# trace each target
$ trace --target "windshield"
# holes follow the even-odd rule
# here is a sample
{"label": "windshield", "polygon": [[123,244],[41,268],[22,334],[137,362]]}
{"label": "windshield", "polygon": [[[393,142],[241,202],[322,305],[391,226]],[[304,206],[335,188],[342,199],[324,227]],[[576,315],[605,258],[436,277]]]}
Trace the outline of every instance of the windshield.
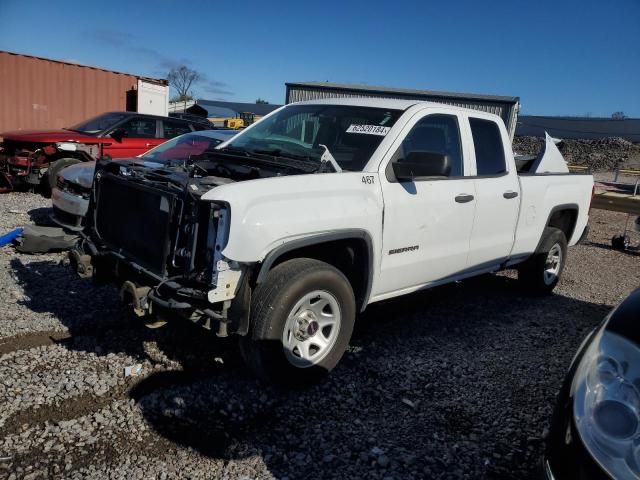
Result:
{"label": "windshield", "polygon": [[296,105],[290,106],[263,120],[231,142],[227,147],[231,149],[241,149],[250,153],[265,154],[320,162],[321,157],[325,150],[319,145],[325,145],[343,170],[356,171],[362,170],[379,144],[400,116],[403,111],[375,108],[340,105]]}
{"label": "windshield", "polygon": [[173,160],[187,160],[192,156],[200,155],[210,151],[225,140],[202,135],[199,131],[182,135],[174,138],[150,150],[141,157],[146,160],[157,162],[165,162]]}
{"label": "windshield", "polygon": [[68,128],[70,130],[87,134],[97,134],[111,127],[126,117],[126,114],[120,113],[105,113],[103,114],[77,124]]}

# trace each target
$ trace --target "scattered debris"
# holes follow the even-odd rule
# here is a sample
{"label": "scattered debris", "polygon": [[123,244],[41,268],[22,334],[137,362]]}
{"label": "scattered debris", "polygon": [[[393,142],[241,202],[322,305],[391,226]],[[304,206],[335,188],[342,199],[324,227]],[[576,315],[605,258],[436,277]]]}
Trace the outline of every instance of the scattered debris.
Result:
{"label": "scattered debris", "polygon": [[376,446],[375,446],[371,448],[370,453],[373,455],[377,456],[383,454],[384,452],[382,449]]}
{"label": "scattered debris", "polygon": [[141,373],[142,369],[142,365],[140,364],[135,364],[137,365],[126,366],[124,369],[124,376],[127,377],[133,376],[137,376]]}
{"label": "scattered debris", "polygon": [[16,248],[20,253],[43,253],[70,249],[78,240],[79,236],[66,233],[62,228],[54,227],[27,225],[24,228],[19,238],[17,238],[18,244]]}
{"label": "scattered debris", "polygon": [[403,403],[413,409],[415,409],[417,406],[419,402],[419,401],[414,402],[406,398],[402,398],[402,403]]}

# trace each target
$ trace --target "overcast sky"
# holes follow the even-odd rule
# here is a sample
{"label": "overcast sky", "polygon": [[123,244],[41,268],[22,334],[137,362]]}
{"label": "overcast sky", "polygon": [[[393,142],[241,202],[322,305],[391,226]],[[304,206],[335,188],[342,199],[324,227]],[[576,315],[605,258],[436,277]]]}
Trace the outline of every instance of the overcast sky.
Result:
{"label": "overcast sky", "polygon": [[623,111],[629,116],[640,117],[640,0],[590,1],[455,1],[306,1],[286,2],[152,1],[65,2],[18,0],[0,0],[0,49],[77,62],[147,76],[164,77],[171,66],[185,64],[203,73],[207,80],[194,89],[200,98],[252,102],[260,96],[272,103],[284,103],[285,81],[314,80],[437,90],[520,96],[523,114],[608,116],[615,111]]}

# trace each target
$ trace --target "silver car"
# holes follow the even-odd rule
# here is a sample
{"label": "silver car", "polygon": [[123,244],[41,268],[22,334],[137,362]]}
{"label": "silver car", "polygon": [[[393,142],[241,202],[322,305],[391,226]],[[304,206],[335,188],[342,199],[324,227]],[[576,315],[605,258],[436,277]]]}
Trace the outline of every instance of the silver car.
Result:
{"label": "silver car", "polygon": [[[89,201],[96,162],[83,162],[68,167],[62,170],[58,176],[57,183],[52,192],[53,213],[51,217],[54,222],[66,229],[78,232],[84,228],[84,218],[88,209]],[[161,167],[166,161],[184,160],[193,155],[198,155],[210,150],[221,143],[230,139],[238,132],[234,130],[205,130],[189,133],[176,137],[160,145],[137,157],[133,160],[152,167]],[[130,158],[122,161],[131,162]]]}

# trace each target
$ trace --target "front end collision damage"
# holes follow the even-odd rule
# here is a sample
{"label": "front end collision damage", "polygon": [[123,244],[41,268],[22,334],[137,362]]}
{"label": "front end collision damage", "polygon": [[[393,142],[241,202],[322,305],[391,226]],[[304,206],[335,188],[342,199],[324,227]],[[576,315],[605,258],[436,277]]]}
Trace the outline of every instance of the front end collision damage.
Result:
{"label": "front end collision damage", "polygon": [[204,284],[196,284],[187,277],[160,277],[123,255],[110,251],[99,251],[89,238],[83,234],[79,246],[70,252],[70,260],[78,275],[84,278],[92,278],[98,283],[114,283],[120,287],[120,297],[124,304],[129,305],[137,316],[142,317],[157,316],[163,319],[174,316],[185,318],[209,330],[215,330],[218,336],[226,336],[232,333],[244,335],[248,332],[249,322],[251,265],[242,265],[223,259],[219,260],[210,283]]}
{"label": "front end collision damage", "polygon": [[89,144],[69,141],[46,144],[28,144],[20,142],[5,140],[2,144],[2,149],[0,153],[0,193],[12,191],[16,185],[23,184],[34,186],[40,185],[51,163],[60,158],[71,157],[86,161],[94,160],[100,157],[102,145],[98,144]]}
{"label": "front end collision damage", "polygon": [[[91,274],[95,280],[113,282],[120,286],[128,279],[138,287],[150,286],[150,311],[162,316],[167,310],[224,334],[247,334],[249,327],[249,312],[252,290],[272,267],[294,255],[319,259],[340,268],[352,283],[360,309],[366,305],[373,289],[375,244],[373,232],[382,224],[382,207],[378,183],[365,185],[359,172],[316,175],[303,182],[288,166],[281,167],[270,162],[256,164],[245,158],[223,154],[223,160],[218,167],[217,157],[195,164],[196,170],[173,166],[161,169],[150,169],[136,163],[98,161],[79,258],[90,258],[90,265],[79,263],[82,271],[94,270]],[[318,223],[324,225],[322,230],[314,229]],[[161,222],[153,216],[165,215]]]}
{"label": "front end collision damage", "polygon": [[[199,185],[196,179],[192,178],[178,191],[175,183],[159,181],[157,176],[149,173],[148,178],[133,179],[135,166],[129,169],[104,160],[96,165],[96,184],[91,197],[86,229],[77,248],[70,253],[71,263],[82,277],[91,277],[99,283],[114,283],[119,286],[121,299],[140,317],[158,316],[161,320],[176,316],[185,318],[215,332],[219,336],[226,336],[231,333],[246,334],[248,330],[250,294],[249,281],[252,265],[236,263],[221,254],[228,239],[230,207],[222,203],[200,200],[201,191],[211,187]],[[127,201],[126,188],[130,187],[156,195],[161,220],[166,221],[169,228],[157,230],[159,224],[144,204],[130,215],[113,216],[109,210],[109,185],[115,182]],[[162,242],[157,233],[165,233],[163,249],[159,256],[149,255],[148,245]],[[137,238],[137,243],[119,243],[119,234]],[[112,229],[113,221],[123,223],[124,230]]]}

